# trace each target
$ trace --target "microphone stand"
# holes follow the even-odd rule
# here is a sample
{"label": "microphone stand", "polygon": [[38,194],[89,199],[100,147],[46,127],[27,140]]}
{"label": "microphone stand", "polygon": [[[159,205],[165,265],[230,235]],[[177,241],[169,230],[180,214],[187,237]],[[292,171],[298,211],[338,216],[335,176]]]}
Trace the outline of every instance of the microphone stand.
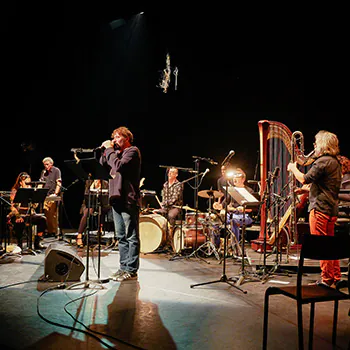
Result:
{"label": "microphone stand", "polygon": [[[223,269],[221,279],[202,283],[194,284],[193,284],[189,287],[193,288],[197,286],[216,283],[220,282],[224,282],[246,294],[248,292],[244,290],[237,286],[228,279],[226,273],[226,262],[227,240],[227,235],[228,237],[227,228],[227,217],[228,195],[228,181],[226,177],[225,196],[225,211],[224,232],[224,248]],[[243,246],[244,242],[244,237],[242,237],[243,241]],[[244,260],[244,256],[242,256],[242,261]]]}
{"label": "microphone stand", "polygon": [[281,206],[285,203],[285,199],[279,195],[275,195],[275,199],[271,205],[275,207],[275,215],[272,221],[274,223],[275,237],[275,244],[276,256],[274,261],[274,265],[262,279],[264,284],[268,278],[275,274],[276,275],[286,276],[290,277],[290,274],[295,274],[295,272],[289,270],[283,269],[279,269],[280,264],[282,259],[282,250],[281,233],[279,225],[280,221],[280,216]]}

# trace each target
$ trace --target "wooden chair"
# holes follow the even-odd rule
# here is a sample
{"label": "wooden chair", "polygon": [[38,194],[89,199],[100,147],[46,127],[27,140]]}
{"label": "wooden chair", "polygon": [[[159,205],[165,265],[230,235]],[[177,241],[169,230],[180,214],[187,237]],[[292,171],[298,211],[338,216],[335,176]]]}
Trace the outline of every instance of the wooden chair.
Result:
{"label": "wooden chair", "polygon": [[[343,291],[334,288],[321,285],[302,285],[302,279],[304,272],[304,258],[319,260],[333,260],[350,258],[350,236],[343,236],[335,237],[306,234],[303,238],[302,245],[298,267],[297,282],[295,286],[272,287],[267,288],[265,293],[264,310],[263,341],[263,349],[267,349],[268,317],[269,299],[270,295],[276,295],[280,294],[295,300],[297,304],[297,315],[298,337],[299,349],[303,349],[303,327],[302,306],[305,304],[310,304],[309,348],[312,349],[313,341],[313,331],[315,311],[315,303],[320,302],[334,301],[333,318],[332,344],[335,345],[336,339],[338,312],[338,305],[340,300],[346,300],[350,299],[350,288],[349,273],[348,273],[347,288]],[[350,268],[348,263],[348,272]]]}

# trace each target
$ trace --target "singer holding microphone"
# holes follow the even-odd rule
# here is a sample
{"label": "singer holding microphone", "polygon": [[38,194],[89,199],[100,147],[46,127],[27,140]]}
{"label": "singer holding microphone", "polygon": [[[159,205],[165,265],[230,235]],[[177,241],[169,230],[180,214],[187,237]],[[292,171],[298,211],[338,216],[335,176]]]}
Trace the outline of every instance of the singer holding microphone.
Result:
{"label": "singer holding microphone", "polygon": [[122,126],[115,129],[112,133],[112,140],[107,140],[102,143],[101,148],[102,152],[100,160],[100,163],[108,168],[112,178],[109,181],[109,204],[111,205],[116,235],[118,241],[119,253],[120,257],[119,262],[119,269],[114,273],[109,276],[112,280],[120,282],[136,279],[139,266],[140,243],[139,232],[140,189],[139,189],[141,170],[141,154],[139,149],[133,145],[133,135],[127,127]]}

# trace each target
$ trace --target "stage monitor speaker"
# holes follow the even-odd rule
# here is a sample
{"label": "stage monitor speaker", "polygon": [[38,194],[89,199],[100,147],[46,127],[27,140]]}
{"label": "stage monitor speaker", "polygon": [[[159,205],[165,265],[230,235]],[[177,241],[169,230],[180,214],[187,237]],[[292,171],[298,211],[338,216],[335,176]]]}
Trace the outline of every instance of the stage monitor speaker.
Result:
{"label": "stage monitor speaker", "polygon": [[46,281],[56,281],[60,282],[71,281],[80,281],[80,277],[85,269],[82,259],[78,256],[76,252],[69,247],[63,246],[60,244],[55,243],[51,243],[46,249],[45,254],[44,277]]}

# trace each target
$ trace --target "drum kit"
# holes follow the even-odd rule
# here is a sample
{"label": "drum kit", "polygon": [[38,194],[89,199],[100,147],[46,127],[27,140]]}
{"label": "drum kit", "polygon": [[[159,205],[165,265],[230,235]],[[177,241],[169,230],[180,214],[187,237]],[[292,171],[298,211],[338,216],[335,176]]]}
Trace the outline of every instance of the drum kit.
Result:
{"label": "drum kit", "polygon": [[177,254],[189,250],[195,251],[196,250],[200,251],[207,256],[214,254],[217,259],[220,260],[219,254],[221,242],[220,238],[220,234],[222,227],[222,222],[220,216],[211,209],[211,200],[219,198],[223,196],[221,192],[213,190],[205,190],[199,192],[197,196],[209,199],[209,209],[205,212],[201,212],[186,205],[182,206],[174,206],[186,211],[184,220],[178,221],[172,228],[167,220],[162,214],[145,212],[141,209],[140,222],[140,251],[145,254],[155,252],[167,243],[167,236],[171,238],[172,251]]}

